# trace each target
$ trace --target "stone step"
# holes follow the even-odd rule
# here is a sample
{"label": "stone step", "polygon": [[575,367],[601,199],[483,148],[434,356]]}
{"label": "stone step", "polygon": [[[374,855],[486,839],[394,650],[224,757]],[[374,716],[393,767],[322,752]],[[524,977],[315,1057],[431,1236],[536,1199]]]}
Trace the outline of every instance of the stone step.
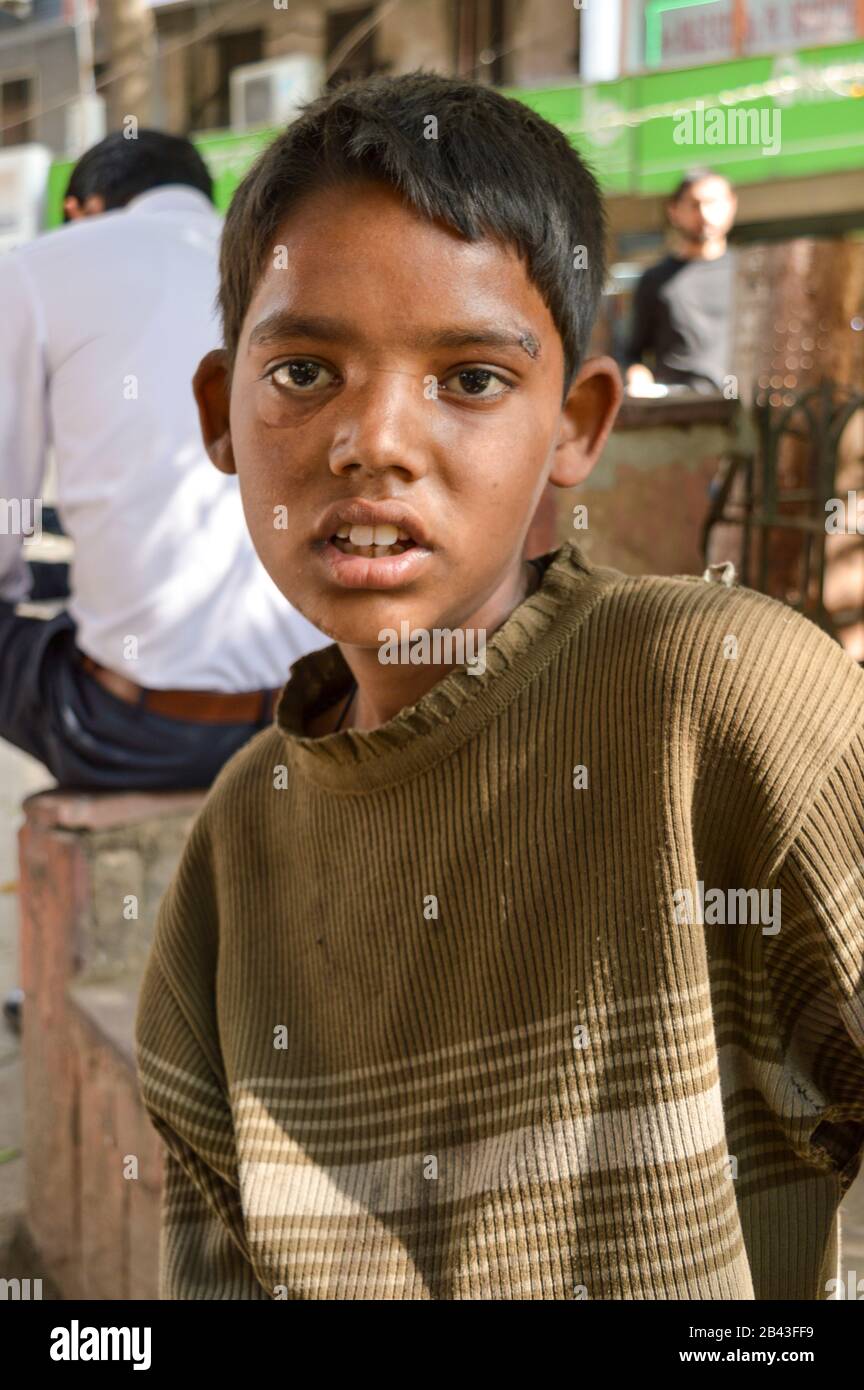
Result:
{"label": "stone step", "polygon": [[134,1058],[134,1019],[138,992],[159,905],[205,793],[91,794],[51,791],[26,799],[19,841],[21,925],[21,982],[25,992],[22,1033],[27,1227],[32,1243],[65,1299],[155,1298],[161,1163],[159,1143],[138,1097]]}

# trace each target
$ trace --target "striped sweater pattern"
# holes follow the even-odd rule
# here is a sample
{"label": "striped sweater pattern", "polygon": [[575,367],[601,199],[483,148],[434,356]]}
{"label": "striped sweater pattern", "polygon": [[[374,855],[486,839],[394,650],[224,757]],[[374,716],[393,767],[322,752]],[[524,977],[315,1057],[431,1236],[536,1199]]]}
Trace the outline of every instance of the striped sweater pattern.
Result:
{"label": "striped sweater pattern", "polygon": [[690,577],[633,577],[593,566],[572,542],[545,557],[543,583],[488,640],[482,674],[456,669],[380,729],[307,736],[306,720],[349,690],[350,671],[335,644],[295,662],[272,725],[223,768],[194,824],[159,915],[136,1018],[141,1097],[165,1145],[160,1296],[171,1299],[822,1299],[838,1265],[838,1205],[862,1162],[864,1128],[864,673],[824,632],[781,604],[747,590]]}

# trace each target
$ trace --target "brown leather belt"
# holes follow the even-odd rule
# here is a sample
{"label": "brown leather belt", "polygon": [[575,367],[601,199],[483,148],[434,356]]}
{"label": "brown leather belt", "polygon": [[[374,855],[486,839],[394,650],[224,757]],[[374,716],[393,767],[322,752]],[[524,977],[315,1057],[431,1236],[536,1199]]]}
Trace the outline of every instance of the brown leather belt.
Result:
{"label": "brown leather belt", "polygon": [[129,704],[169,718],[194,722],[221,724],[256,723],[274,718],[276,704],[282,688],[240,693],[234,693],[188,690],[158,690],[142,687],[111,669],[102,666],[87,655],[78,652],[81,667],[107,691]]}

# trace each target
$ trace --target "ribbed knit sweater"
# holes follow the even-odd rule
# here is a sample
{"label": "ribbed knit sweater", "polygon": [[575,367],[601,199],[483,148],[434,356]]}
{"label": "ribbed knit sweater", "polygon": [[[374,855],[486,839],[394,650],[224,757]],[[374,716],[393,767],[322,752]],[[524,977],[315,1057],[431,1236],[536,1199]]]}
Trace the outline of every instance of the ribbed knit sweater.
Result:
{"label": "ribbed knit sweater", "polygon": [[483,674],[457,669],[379,729],[307,736],[307,718],[349,690],[350,671],[335,645],[294,664],[273,723],[224,767],[194,825],[159,915],[136,1023],[142,1097],[166,1145],[161,1296],[188,1299],[822,1299],[837,1267],[837,1209],[864,1151],[864,672],[818,627],[771,599],[699,578],[637,578],[594,567],[569,543],[547,558],[542,584],[488,640]]}

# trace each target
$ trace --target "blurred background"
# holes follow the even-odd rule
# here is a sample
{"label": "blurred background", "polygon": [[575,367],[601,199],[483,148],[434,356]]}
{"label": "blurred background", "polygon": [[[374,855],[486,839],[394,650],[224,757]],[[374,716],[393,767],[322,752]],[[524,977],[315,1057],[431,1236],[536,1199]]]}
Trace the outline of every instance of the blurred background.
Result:
{"label": "blurred background", "polygon": [[[73,161],[106,132],[137,123],[192,136],[214,176],[217,207],[223,210],[252,159],[308,96],[352,77],[424,67],[499,85],[559,125],[593,163],[609,201],[612,268],[593,347],[623,355],[635,288],[643,271],[661,256],[667,239],[666,198],[696,163],[729,178],[739,198],[730,244],[736,253],[730,380],[712,401],[678,390],[625,407],[608,453],[580,500],[589,506],[578,539],[592,558],[634,572],[696,572],[707,562],[731,558],[745,582],[799,607],[864,660],[864,557],[857,525],[864,373],[864,0],[607,0],[593,5],[564,0],[393,0],[362,6],[299,0],[209,0],[6,0],[0,7],[0,250],[60,223],[63,193]],[[679,143],[676,113],[718,109],[775,114],[782,123],[776,151],[754,142]],[[532,548],[549,548],[572,529],[572,497],[549,496],[536,521]],[[852,510],[843,534],[825,531],[826,503],[837,496]]]}

